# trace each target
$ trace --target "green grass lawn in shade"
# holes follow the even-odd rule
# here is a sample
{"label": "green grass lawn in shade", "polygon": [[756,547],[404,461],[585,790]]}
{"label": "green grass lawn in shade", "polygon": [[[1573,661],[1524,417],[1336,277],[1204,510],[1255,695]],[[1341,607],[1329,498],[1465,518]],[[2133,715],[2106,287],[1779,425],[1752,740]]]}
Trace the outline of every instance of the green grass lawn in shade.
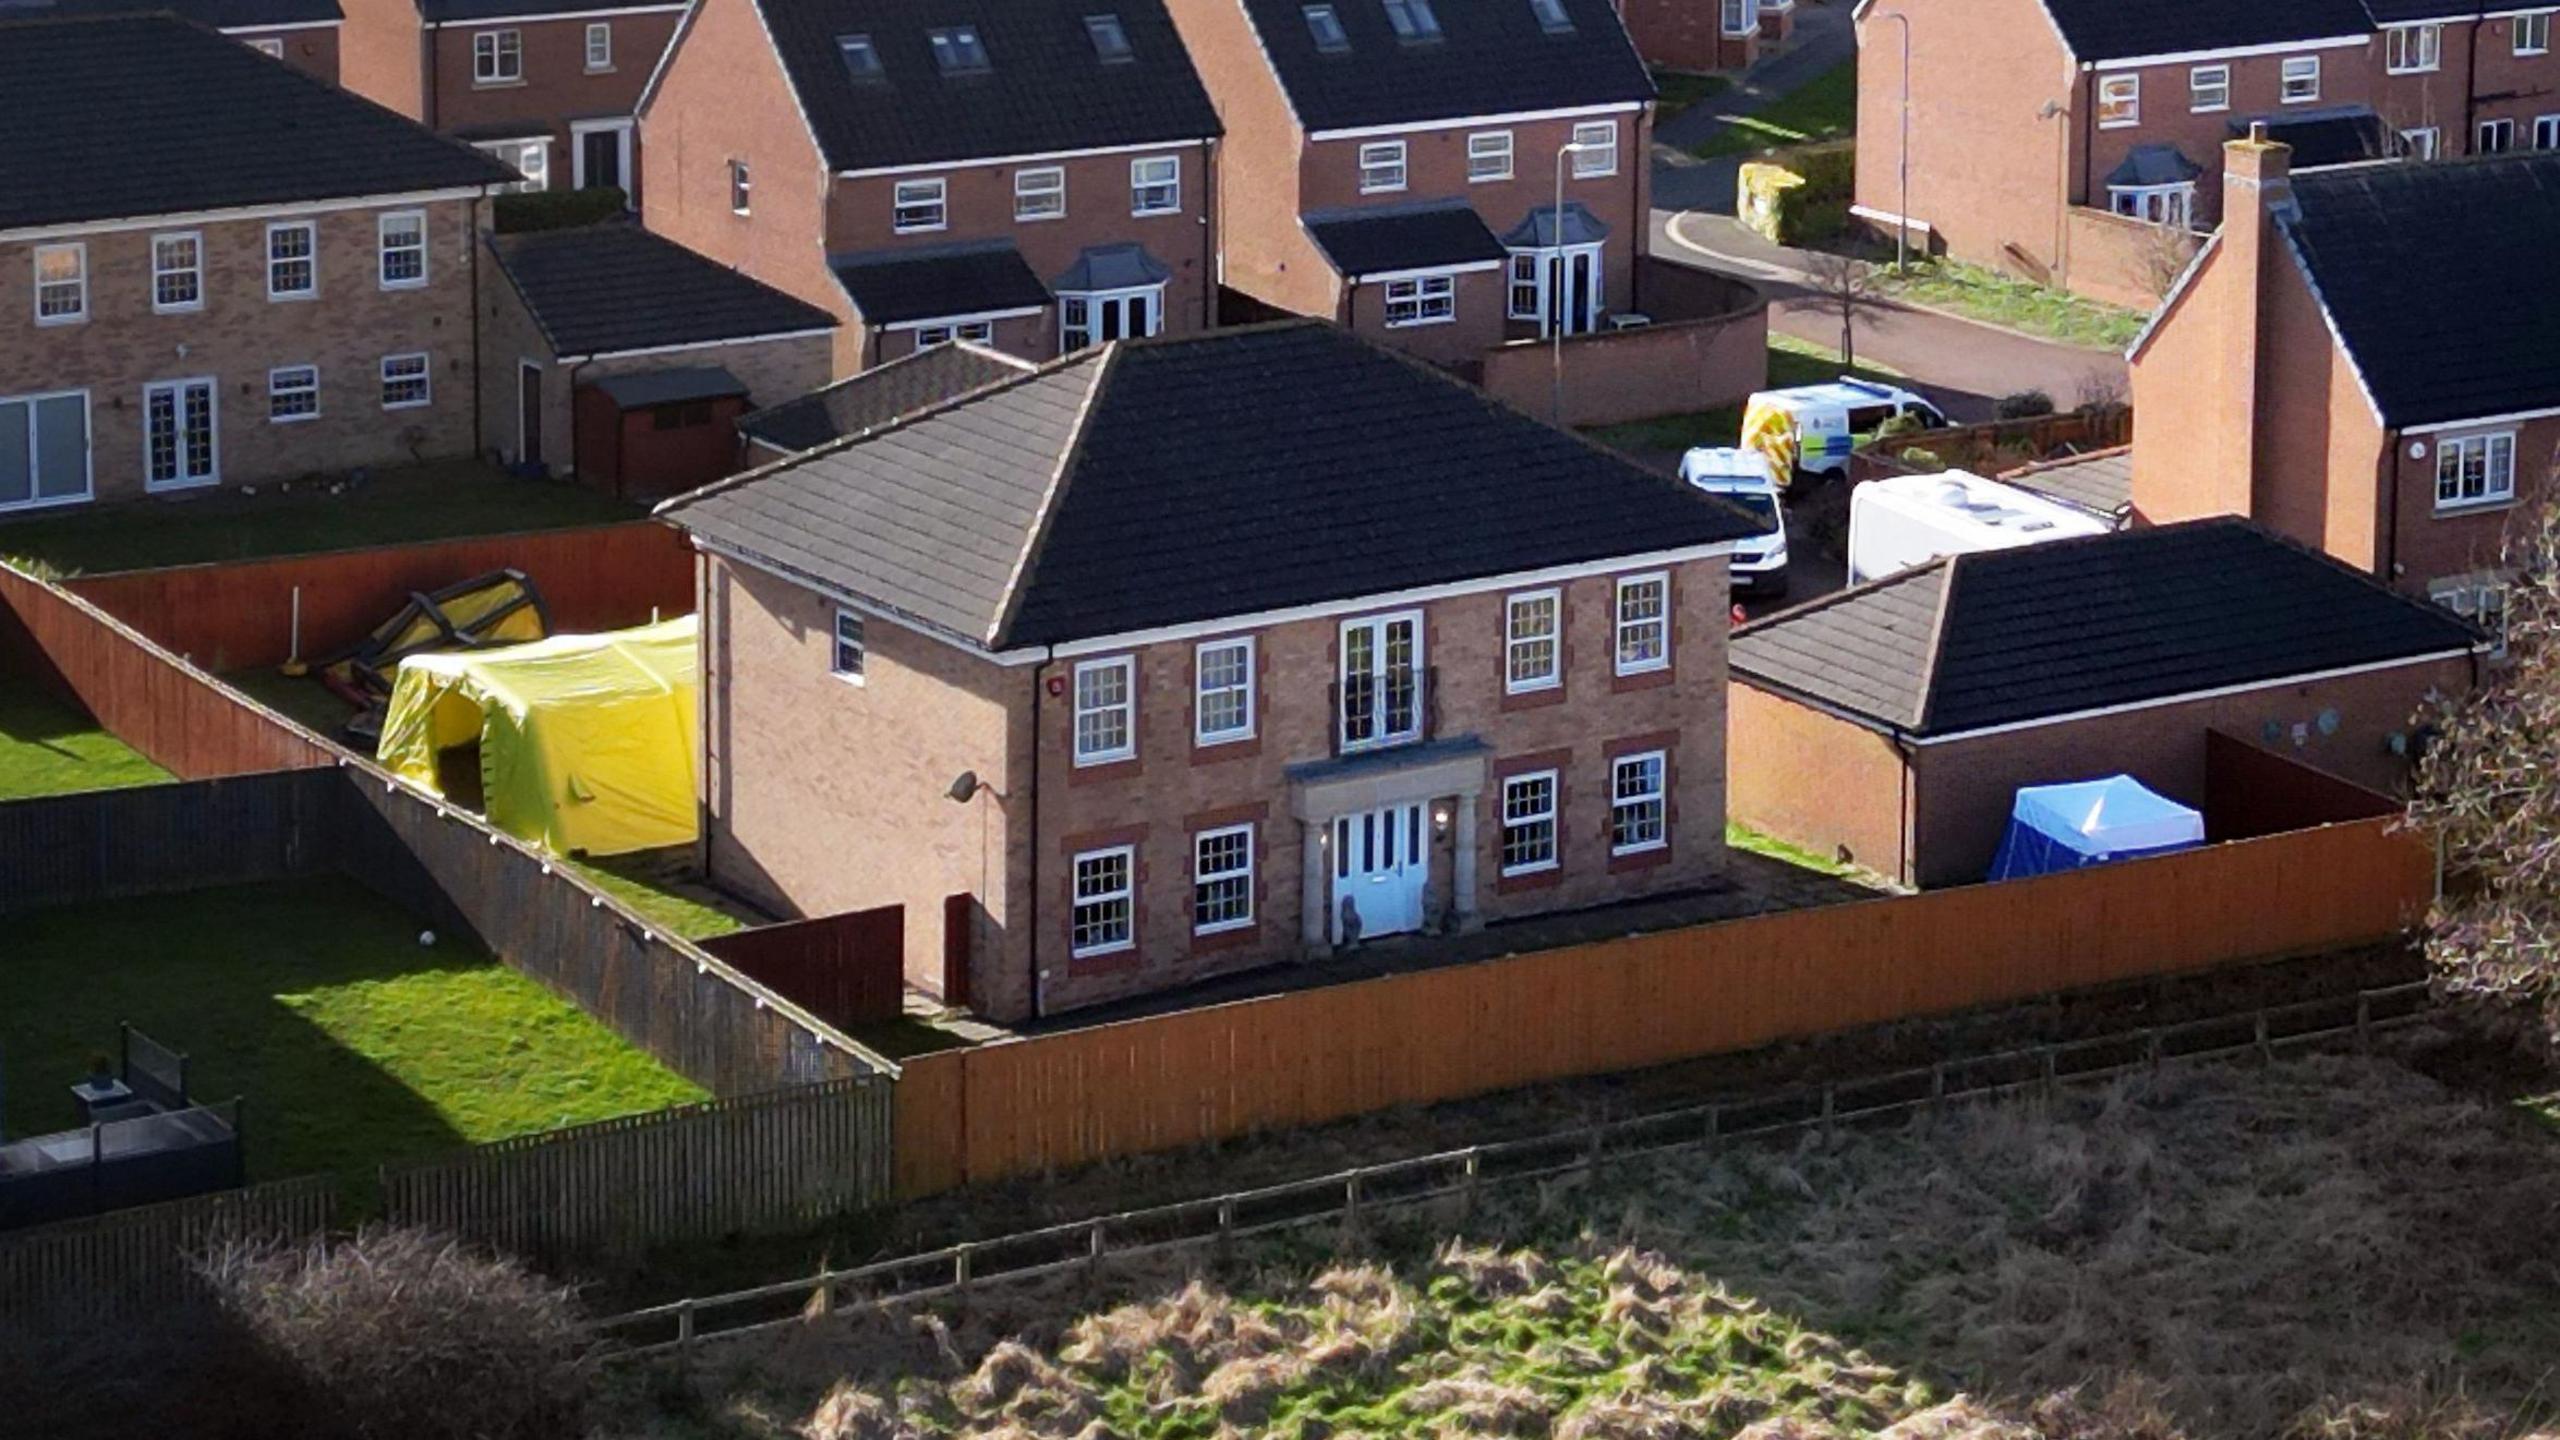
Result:
{"label": "green grass lawn in shade", "polygon": [[0,800],[155,784],[172,780],[170,774],[102,729],[82,711],[24,676],[0,674]]}
{"label": "green grass lawn in shade", "polygon": [[603,524],[640,518],[644,509],[570,482],[515,479],[476,462],[453,461],[385,469],[332,493],[333,482],[316,480],[172,500],[160,499],[73,508],[0,525],[0,554],[42,574],[61,576],[299,554],[388,544]]}
{"label": "green grass lawn in shade", "polygon": [[1943,260],[1916,261],[1906,275],[1896,275],[1889,265],[1879,265],[1875,273],[1881,293],[2062,343],[2119,351],[2130,345],[2149,318],[2142,312],[2101,302],[1990,269]]}
{"label": "green grass lawn in shade", "polygon": [[1651,72],[1658,93],[1656,121],[1657,127],[1697,104],[1727,92],[1731,87],[1731,80],[1727,76],[1690,74],[1655,68]]}
{"label": "green grass lawn in shade", "polygon": [[1769,149],[1836,139],[1855,132],[1857,96],[1855,59],[1844,61],[1754,114],[1731,118],[1723,129],[1692,149],[1701,159],[1723,155],[1746,155]]}
{"label": "green grass lawn in shade", "polygon": [[706,1098],[703,1092],[574,1007],[455,935],[422,947],[414,917],[350,881],[330,877],[59,908],[12,916],[0,955],[0,1067],[5,1067],[5,1126],[13,1134],[63,1129],[77,1122],[68,1087],[87,1072],[91,1055],[114,1050],[119,1019],[191,1055],[194,1095],[208,1101],[244,1096],[248,1169],[258,1181],[326,1170],[361,1184],[378,1163]]}

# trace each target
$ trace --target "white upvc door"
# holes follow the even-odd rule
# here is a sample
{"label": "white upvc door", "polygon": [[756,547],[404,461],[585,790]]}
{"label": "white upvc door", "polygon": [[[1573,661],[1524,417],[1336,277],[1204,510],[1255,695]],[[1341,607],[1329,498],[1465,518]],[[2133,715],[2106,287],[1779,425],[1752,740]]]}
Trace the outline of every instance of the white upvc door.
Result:
{"label": "white upvc door", "polygon": [[1542,339],[1556,334],[1559,327],[1566,336],[1587,333],[1598,328],[1604,306],[1605,293],[1602,244],[1513,250],[1511,319],[1535,319]]}
{"label": "white upvc door", "polygon": [[82,390],[0,398],[0,512],[85,502],[92,497],[88,393]]}
{"label": "white upvc door", "polygon": [[1410,802],[1336,818],[1333,837],[1335,883],[1330,926],[1331,942],[1339,946],[1356,936],[1365,938],[1420,929],[1428,874],[1428,844],[1422,802]]}
{"label": "white upvc door", "polygon": [[148,384],[144,390],[146,489],[153,491],[189,488],[214,483],[219,475],[217,401],[214,382],[210,377]]}

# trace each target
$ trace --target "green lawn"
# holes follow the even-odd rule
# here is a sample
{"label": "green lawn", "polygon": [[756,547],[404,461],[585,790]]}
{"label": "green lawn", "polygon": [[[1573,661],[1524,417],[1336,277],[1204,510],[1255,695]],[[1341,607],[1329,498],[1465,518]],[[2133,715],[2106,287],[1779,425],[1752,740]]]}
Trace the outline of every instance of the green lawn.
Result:
{"label": "green lawn", "polygon": [[[1684,451],[1697,446],[1733,446],[1739,439],[1743,406],[1732,406],[1587,429],[1584,434],[1614,448],[1635,453]],[[1837,380],[1843,373],[1881,380],[1901,379],[1901,372],[1887,367],[1864,365],[1843,369],[1838,350],[1784,335],[1770,335],[1767,388],[1776,389]]]}
{"label": "green lawn", "polygon": [[568,862],[586,879],[671,935],[696,941],[728,934],[764,921],[747,917],[742,908],[725,901],[709,888],[674,871],[664,853],[647,853]]}
{"label": "green lawn", "polygon": [[2143,312],[2099,302],[1982,267],[1941,260],[1917,261],[1906,276],[1896,276],[1888,264],[1875,271],[1879,289],[1885,294],[2064,343],[2116,350],[2127,348],[2149,318]]}
{"label": "green lawn", "polygon": [[51,513],[41,518],[0,524],[0,555],[56,576],[294,554],[392,543],[598,524],[636,518],[643,509],[571,483],[516,480],[475,462],[442,462],[387,470],[335,492],[321,481],[259,487],[256,495],[231,491],[178,501],[148,500]]}
{"label": "green lawn", "polygon": [[65,1128],[76,1120],[67,1087],[87,1071],[92,1054],[113,1049],[118,1019],[190,1053],[199,1098],[245,1097],[249,1169],[260,1180],[324,1170],[361,1182],[380,1162],[704,1098],[703,1093],[578,1010],[454,936],[426,948],[410,915],[349,881],[330,878],[46,910],[12,918],[0,954],[0,1066],[5,1066],[6,1129],[15,1133]]}
{"label": "green lawn", "polygon": [[1729,847],[1827,875],[1872,884],[1877,877],[1859,867],[1844,864],[1734,822],[1727,822],[1726,839]]}
{"label": "green lawn", "polygon": [[1703,158],[1725,155],[1744,155],[1779,147],[1837,139],[1854,133],[1856,121],[1856,68],[1851,59],[1818,76],[1753,115],[1737,117],[1691,152]]}
{"label": "green lawn", "polygon": [[1656,123],[1658,127],[1694,105],[1729,91],[1732,82],[1727,76],[1690,74],[1654,68],[1651,73],[1658,92]]}
{"label": "green lawn", "polygon": [[168,773],[98,727],[85,713],[48,695],[32,682],[18,676],[0,676],[0,800],[154,784],[172,780]]}

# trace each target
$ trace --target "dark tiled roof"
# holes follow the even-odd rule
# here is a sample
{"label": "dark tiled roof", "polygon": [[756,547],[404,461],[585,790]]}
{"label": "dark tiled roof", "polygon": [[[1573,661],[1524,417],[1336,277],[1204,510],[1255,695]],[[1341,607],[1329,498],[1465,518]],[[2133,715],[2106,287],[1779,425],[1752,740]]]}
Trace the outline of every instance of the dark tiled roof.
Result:
{"label": "dark tiled roof", "polygon": [[743,382],[722,366],[701,366],[637,372],[605,376],[590,383],[623,410],[695,400],[745,396],[750,392]]}
{"label": "dark tiled roof", "polygon": [[[1380,0],[1330,0],[1349,45],[1338,54],[1319,51],[1304,14],[1306,0],[1242,0],[1302,126],[1312,131],[1591,106],[1651,99],[1655,89],[1609,0],[1560,0],[1573,24],[1570,33],[1548,34],[1528,0],[1440,0],[1432,7],[1442,29],[1441,39],[1417,44],[1400,43]],[[1628,136],[1621,137],[1621,166],[1645,163]]]}
{"label": "dark tiled roof", "polygon": [[835,258],[830,267],[866,322],[881,325],[1042,306],[1050,302],[1051,294],[1009,239],[963,245],[871,253]]}
{"label": "dark tiled roof", "polygon": [[1470,204],[1454,200],[1401,206],[1359,208],[1313,213],[1303,217],[1307,230],[1341,275],[1359,276],[1396,271],[1504,260],[1507,252]]}
{"label": "dark tiled roof", "polygon": [[2043,0],[2077,60],[2091,62],[2301,42],[2372,34],[2375,28],[2361,0]]}
{"label": "dark tiled roof", "polygon": [[[2481,13],[2481,0],[2365,0],[2365,6],[2377,24],[2386,25],[2433,19],[2469,19]],[[2504,7],[2490,5],[2489,10],[2493,13]]]}
{"label": "dark tiled roof", "polygon": [[[829,166],[845,170],[1194,140],[1223,134],[1218,117],[1161,0],[1009,0],[1003,4],[959,4],[952,0],[759,0],[761,11]],[[947,76],[938,68],[928,36],[930,29],[973,25],[990,62],[985,72]],[[1130,48],[1128,60],[1105,64],[1086,28],[1085,17],[1116,13]],[[867,35],[880,63],[880,78],[857,81],[848,74],[838,43],[846,35]],[[1184,175],[1188,187],[1206,184],[1203,176]]]}
{"label": "dark tiled roof", "polygon": [[1735,631],[1730,660],[1735,675],[1917,736],[1944,735],[2348,667],[2466,650],[2482,636],[2448,613],[2242,520],[2225,518],[1951,557],[1811,603]]}
{"label": "dark tiled roof", "polygon": [[2560,236],[2560,154],[2546,153],[2416,165],[2371,166],[2301,174],[2292,181],[2300,212],[2285,228],[2388,427],[2397,428],[2560,407],[2560,266],[2553,263],[2553,236]]}
{"label": "dark tiled roof", "polygon": [[2202,169],[2172,144],[2146,144],[2134,147],[2106,178],[2105,183],[2111,186],[2160,186],[2191,181],[2202,175]]}
{"label": "dark tiled roof", "polygon": [[954,342],[904,356],[809,393],[741,417],[737,429],[749,438],[788,452],[811,449],[1032,370],[1030,363],[966,342]]}
{"label": "dark tiled roof", "polygon": [[626,10],[638,7],[678,9],[682,4],[671,4],[666,0],[418,0],[419,13],[431,24],[445,24],[498,18],[577,14],[605,10]]}
{"label": "dark tiled roof", "polygon": [[492,241],[500,264],[560,357],[568,358],[748,339],[835,328],[835,316],[633,224],[611,224],[498,236]]}
{"label": "dark tiled roof", "polygon": [[[711,542],[993,648],[1057,643],[1726,541],[1757,529],[1743,512],[1506,407],[1468,386],[1324,325],[1301,322],[1106,346],[840,446],[818,451],[672,501],[660,512]],[[1497,523],[1487,517],[1526,515],[1536,523]]]}
{"label": "dark tiled roof", "polygon": [[226,31],[281,26],[303,26],[343,21],[343,13],[338,0],[0,0],[0,21],[8,20],[168,12],[199,24]]}
{"label": "dark tiled roof", "polygon": [[2000,481],[2103,517],[2118,517],[2128,512],[2131,502],[2131,447],[2119,447],[2071,459],[2031,465],[1999,476]]}
{"label": "dark tiled roof", "polygon": [[0,24],[0,229],[482,186],[515,180],[513,169],[373,104],[271,60],[211,30],[161,15]]}
{"label": "dark tiled roof", "polygon": [[2400,151],[2396,130],[2367,106],[2351,106],[2312,112],[2300,111],[2232,119],[2227,130],[2232,138],[2247,138],[2253,124],[2264,124],[2267,139],[2292,146],[2291,166],[2297,170],[2394,158]]}

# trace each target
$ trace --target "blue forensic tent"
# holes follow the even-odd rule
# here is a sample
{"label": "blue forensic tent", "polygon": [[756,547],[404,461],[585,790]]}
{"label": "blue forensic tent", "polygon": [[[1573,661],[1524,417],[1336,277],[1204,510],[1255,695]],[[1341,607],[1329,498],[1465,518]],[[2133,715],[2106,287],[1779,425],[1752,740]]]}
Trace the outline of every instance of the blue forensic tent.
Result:
{"label": "blue forensic tent", "polygon": [[2012,816],[1988,877],[1993,881],[2058,872],[2117,860],[2172,852],[2202,845],[2206,836],[2201,814],[2155,793],[2127,775],[2092,781],[2021,788],[2016,795]]}

